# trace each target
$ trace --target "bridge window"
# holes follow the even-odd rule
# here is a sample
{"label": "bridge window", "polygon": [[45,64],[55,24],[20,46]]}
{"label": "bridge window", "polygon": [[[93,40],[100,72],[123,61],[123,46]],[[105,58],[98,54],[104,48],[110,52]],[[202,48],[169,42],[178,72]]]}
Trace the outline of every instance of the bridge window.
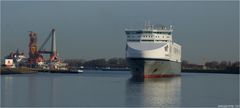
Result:
{"label": "bridge window", "polygon": [[125,31],[126,34],[142,34],[142,31]]}
{"label": "bridge window", "polygon": [[129,40],[127,41],[136,42],[141,40],[130,40],[132,39]]}
{"label": "bridge window", "polygon": [[171,32],[154,32],[152,33],[161,34],[166,34],[171,35]]}
{"label": "bridge window", "polygon": [[152,31],[145,31],[142,33],[152,33]]}
{"label": "bridge window", "polygon": [[151,42],[155,40],[142,40],[140,41],[144,41]]}
{"label": "bridge window", "polygon": [[140,31],[125,31],[126,34],[144,34],[142,33],[146,34],[150,34],[152,33],[159,34],[166,34],[171,35],[171,32],[158,32],[148,31],[144,31],[138,30]]}

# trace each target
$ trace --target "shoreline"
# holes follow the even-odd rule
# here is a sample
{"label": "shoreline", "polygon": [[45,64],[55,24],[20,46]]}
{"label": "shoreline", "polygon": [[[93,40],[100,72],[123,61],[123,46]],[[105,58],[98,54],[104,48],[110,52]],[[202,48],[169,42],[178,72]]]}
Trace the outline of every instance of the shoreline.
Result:
{"label": "shoreline", "polygon": [[240,74],[239,69],[240,68],[235,68],[237,69],[227,69],[221,70],[207,69],[182,69],[181,72],[184,73],[212,73],[227,74]]}
{"label": "shoreline", "polygon": [[[64,73],[68,74],[67,73],[71,74],[73,73],[77,73],[79,72],[75,72],[67,70],[52,70],[36,69],[24,67],[18,68],[9,68],[1,67],[0,75],[1,73],[1,75],[14,74],[31,74],[40,72],[55,73]],[[205,69],[207,70],[199,69],[183,69],[182,68],[181,73],[211,73],[228,74],[240,74],[239,69],[240,68],[235,68],[237,69],[229,69],[221,70]],[[125,68],[123,69],[101,69],[103,71],[130,71],[130,70]],[[99,70],[99,69],[95,69],[98,70]],[[85,70],[84,68],[83,70]]]}
{"label": "shoreline", "polygon": [[12,68],[1,67],[0,75],[1,73],[1,75],[14,74],[31,74],[36,73],[38,72],[34,69],[26,67]]}

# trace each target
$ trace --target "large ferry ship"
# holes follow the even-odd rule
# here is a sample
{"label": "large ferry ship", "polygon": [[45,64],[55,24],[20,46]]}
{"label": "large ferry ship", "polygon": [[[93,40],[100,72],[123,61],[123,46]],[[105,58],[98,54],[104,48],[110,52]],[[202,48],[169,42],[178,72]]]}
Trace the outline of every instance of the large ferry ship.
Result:
{"label": "large ferry ship", "polygon": [[181,69],[181,46],[178,44],[173,42],[172,35],[173,31],[173,27],[171,25],[167,27],[163,25],[150,25],[150,22],[149,24],[145,24],[145,28],[143,29],[125,29],[125,32],[127,36],[126,51],[126,58],[131,71],[133,77],[138,78],[153,78],[168,77],[180,75]]}

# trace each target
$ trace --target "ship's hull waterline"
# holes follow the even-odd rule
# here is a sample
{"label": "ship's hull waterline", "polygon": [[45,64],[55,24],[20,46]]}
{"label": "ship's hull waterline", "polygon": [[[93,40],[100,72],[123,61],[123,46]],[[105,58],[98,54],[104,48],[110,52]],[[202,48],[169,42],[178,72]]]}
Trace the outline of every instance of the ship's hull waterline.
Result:
{"label": "ship's hull waterline", "polygon": [[161,59],[155,59],[137,58],[127,58],[127,61],[131,71],[133,79],[134,78],[155,78],[168,77],[179,76],[181,72],[181,62],[177,62]]}

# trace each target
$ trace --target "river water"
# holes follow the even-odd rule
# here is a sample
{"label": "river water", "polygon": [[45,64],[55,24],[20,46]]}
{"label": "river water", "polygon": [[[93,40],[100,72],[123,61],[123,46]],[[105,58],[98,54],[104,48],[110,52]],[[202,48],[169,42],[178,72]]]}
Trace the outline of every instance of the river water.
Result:
{"label": "river water", "polygon": [[52,107],[50,106],[59,107],[224,107],[224,105],[239,106],[239,74],[220,74],[198,73],[182,73],[179,77],[155,79],[149,79],[142,82],[130,80],[131,76],[129,71],[89,71],[79,74],[44,73],[31,74],[1,75],[1,107],[15,107],[13,106],[22,107],[20,106],[28,107]]}

